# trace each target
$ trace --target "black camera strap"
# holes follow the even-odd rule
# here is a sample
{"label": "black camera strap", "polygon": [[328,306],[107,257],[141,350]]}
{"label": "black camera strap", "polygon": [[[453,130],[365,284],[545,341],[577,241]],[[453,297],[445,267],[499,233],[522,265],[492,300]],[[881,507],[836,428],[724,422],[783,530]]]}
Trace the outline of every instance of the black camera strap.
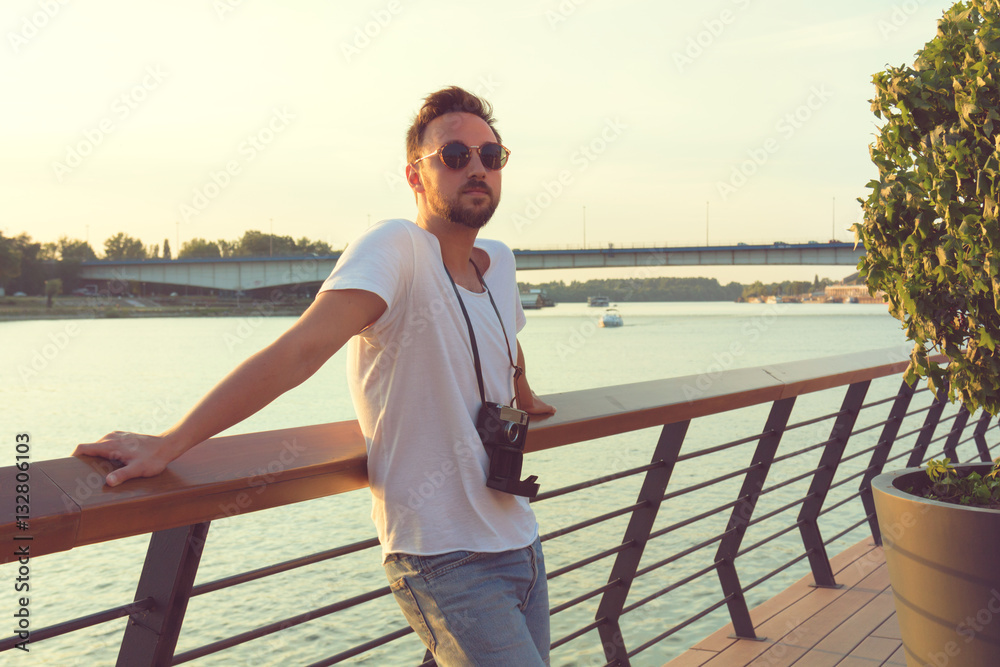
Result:
{"label": "black camera strap", "polygon": [[[443,261],[441,262],[452,285],[468,327],[479,391],[482,403],[486,402],[480,357],[472,323],[463,300],[455,282]],[[487,294],[501,327],[504,337],[510,363],[514,371],[514,398],[511,402],[512,407],[515,399],[520,406],[517,388],[517,380],[523,371],[514,363],[509,342],[503,322],[496,304],[488,287],[477,265],[470,259],[475,270],[479,281]]]}

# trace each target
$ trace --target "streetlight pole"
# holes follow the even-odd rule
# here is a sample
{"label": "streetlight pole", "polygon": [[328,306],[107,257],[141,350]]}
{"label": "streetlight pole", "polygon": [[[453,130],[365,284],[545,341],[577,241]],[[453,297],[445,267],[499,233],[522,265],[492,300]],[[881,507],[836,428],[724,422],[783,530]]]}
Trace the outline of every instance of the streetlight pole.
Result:
{"label": "streetlight pole", "polygon": [[273,218],[270,218],[270,222],[269,245],[269,256],[273,256]]}
{"label": "streetlight pole", "polygon": [[586,207],[584,204],[583,209],[583,249],[586,249]]}
{"label": "streetlight pole", "polygon": [[834,196],[832,203],[832,209],[831,232],[831,240],[836,240],[835,229],[835,205],[836,199]]}
{"label": "streetlight pole", "polygon": [[709,244],[709,210],[710,202],[706,200],[706,246],[710,245]]}

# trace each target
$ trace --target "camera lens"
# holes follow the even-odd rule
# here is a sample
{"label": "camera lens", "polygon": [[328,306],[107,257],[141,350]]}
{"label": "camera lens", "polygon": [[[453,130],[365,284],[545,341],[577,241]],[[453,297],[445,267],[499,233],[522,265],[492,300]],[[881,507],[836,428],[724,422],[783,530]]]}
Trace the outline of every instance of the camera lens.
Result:
{"label": "camera lens", "polygon": [[513,444],[517,442],[520,434],[520,425],[513,422],[508,422],[504,429],[504,433],[509,443]]}

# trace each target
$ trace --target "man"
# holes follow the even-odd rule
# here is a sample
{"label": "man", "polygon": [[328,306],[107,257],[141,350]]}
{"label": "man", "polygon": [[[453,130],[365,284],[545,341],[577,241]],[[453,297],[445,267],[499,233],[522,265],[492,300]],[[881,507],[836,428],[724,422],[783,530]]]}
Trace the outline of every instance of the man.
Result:
{"label": "man", "polygon": [[406,178],[417,200],[417,221],[389,220],[374,227],[349,246],[308,311],[275,342],[248,359],[211,390],[180,422],[157,437],[115,432],[95,443],[80,445],[74,453],[101,456],[126,464],[106,477],[112,487],[131,478],[156,475],[186,450],[247,417],[310,376],[345,343],[349,342],[349,385],[368,448],[372,514],[380,538],[387,577],[407,620],[441,665],[548,665],[548,598],[537,525],[526,498],[486,487],[489,459],[475,424],[482,402],[510,403],[516,394],[520,409],[541,416],[556,411],[533,394],[523,373],[523,355],[515,334],[525,324],[514,277],[514,256],[503,243],[476,239],[500,202],[501,172],[509,154],[496,132],[490,104],[455,86],[429,95],[408,132]]}

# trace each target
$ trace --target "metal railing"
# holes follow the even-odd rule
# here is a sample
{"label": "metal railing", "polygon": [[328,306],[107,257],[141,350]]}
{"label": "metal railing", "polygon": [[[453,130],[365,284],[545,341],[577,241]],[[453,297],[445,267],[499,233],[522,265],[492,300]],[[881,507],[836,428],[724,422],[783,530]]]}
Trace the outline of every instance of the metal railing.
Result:
{"label": "metal railing", "polygon": [[[560,410],[555,418],[531,425],[528,451],[546,451],[552,469],[564,468],[565,485],[542,493],[534,500],[546,545],[553,625],[552,664],[655,664],[687,647],[675,639],[685,630],[715,629],[729,620],[737,637],[756,638],[751,603],[806,565],[817,586],[838,586],[826,548],[863,529],[881,542],[870,491],[870,480],[886,467],[909,467],[931,458],[991,460],[989,414],[975,418],[930,392],[900,384],[906,354],[885,350],[825,359],[566,393],[548,397]],[[105,469],[99,460],[65,459],[0,469],[0,485],[6,496],[19,480],[30,481],[33,505],[29,538],[6,501],[0,511],[0,532],[10,545],[28,537],[32,557],[151,532],[151,538],[133,601],[96,613],[30,631],[30,645],[128,617],[118,651],[119,665],[183,664],[389,598],[389,587],[378,585],[327,605],[264,621],[253,628],[179,652],[175,651],[190,599],[365,552],[372,569],[378,569],[377,542],[373,537],[194,586],[210,523],[234,515],[337,494],[364,486],[364,446],[354,422],[214,439],[171,465],[172,475],[132,482],[113,490],[99,486]],[[382,649],[420,663],[419,645],[398,615],[381,634],[327,655],[312,665],[333,665]],[[581,462],[595,446],[601,454],[590,459],[601,474],[576,481],[561,452]],[[738,425],[739,437],[714,444],[732,428],[689,436],[692,427],[716,419]],[[14,650],[26,637],[14,636],[0,642],[0,650]],[[527,470],[543,458],[537,454],[526,457]],[[551,486],[559,472],[541,477]],[[296,456],[281,456],[292,442]],[[791,422],[793,411],[806,418]]]}

